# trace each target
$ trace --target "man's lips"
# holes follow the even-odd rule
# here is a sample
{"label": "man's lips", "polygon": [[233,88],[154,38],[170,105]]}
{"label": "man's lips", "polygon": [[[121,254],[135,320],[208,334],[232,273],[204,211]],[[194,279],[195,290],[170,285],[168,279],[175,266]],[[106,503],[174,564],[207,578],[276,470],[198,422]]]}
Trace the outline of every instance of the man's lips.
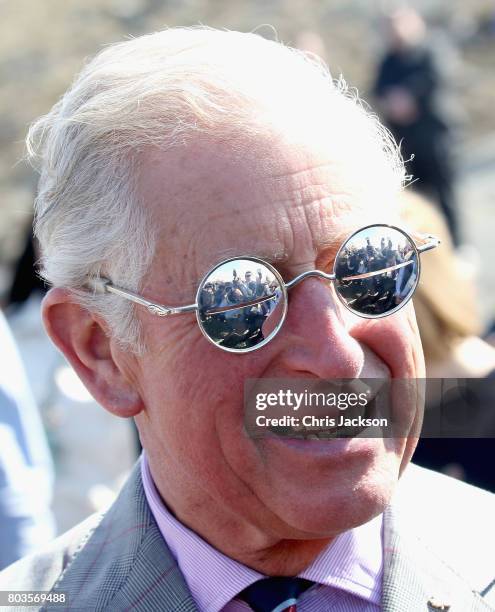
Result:
{"label": "man's lips", "polygon": [[285,427],[270,427],[269,430],[276,435],[281,437],[311,440],[324,440],[341,437],[354,437],[358,435],[369,427],[366,425],[330,425],[332,419],[339,424],[342,418],[352,420],[361,417],[364,419],[372,419],[375,415],[375,408],[374,399],[370,399],[364,409],[360,406],[357,412],[355,408],[348,409],[345,413],[337,409],[333,409],[326,413],[324,417],[320,416],[317,417],[311,422],[315,424],[289,426]]}
{"label": "man's lips", "polygon": [[[346,425],[340,425],[341,419],[358,420],[377,418],[379,412],[377,402],[378,393],[388,381],[381,379],[373,379],[373,384],[357,379],[346,383],[346,393],[354,393],[359,394],[366,393],[366,406],[351,406],[343,410],[335,406],[300,407],[293,416],[297,414],[298,424],[292,424],[273,426],[266,428],[276,436],[286,438],[313,440],[325,440],[342,437],[346,438],[355,437],[370,427],[364,424]],[[310,386],[309,392],[315,394],[327,394],[331,392],[332,386],[326,381],[315,380]],[[306,424],[302,424],[304,417],[310,417],[305,419]],[[334,393],[342,393],[342,388],[339,392],[335,389]]]}

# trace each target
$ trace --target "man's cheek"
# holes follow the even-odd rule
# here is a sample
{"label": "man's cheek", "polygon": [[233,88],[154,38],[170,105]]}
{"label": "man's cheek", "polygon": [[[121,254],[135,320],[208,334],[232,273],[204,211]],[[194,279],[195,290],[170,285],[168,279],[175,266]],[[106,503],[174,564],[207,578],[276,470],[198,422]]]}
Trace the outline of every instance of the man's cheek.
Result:
{"label": "man's cheek", "polygon": [[408,305],[406,313],[410,332],[410,348],[413,354],[415,366],[415,378],[422,378],[426,377],[424,354],[414,308],[412,300]]}
{"label": "man's cheek", "polygon": [[408,305],[405,309],[389,317],[375,320],[364,320],[356,324],[352,330],[352,335],[358,340],[369,347],[389,368],[393,378],[424,377],[424,365],[420,340],[412,306]]}

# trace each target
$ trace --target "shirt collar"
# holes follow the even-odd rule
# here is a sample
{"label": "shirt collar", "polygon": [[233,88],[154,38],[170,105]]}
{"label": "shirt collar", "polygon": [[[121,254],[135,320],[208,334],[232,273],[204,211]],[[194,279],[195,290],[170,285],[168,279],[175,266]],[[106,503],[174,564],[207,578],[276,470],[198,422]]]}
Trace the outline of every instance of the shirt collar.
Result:
{"label": "shirt collar", "polygon": [[[154,484],[144,450],[141,465],[142,478],[146,499],[160,531],[175,559],[200,610],[207,612],[218,612],[241,591],[265,576],[228,557],[210,545],[197,534],[186,527],[172,515],[163,502]],[[352,593],[368,601],[379,604],[381,600],[381,588],[383,567],[381,530],[382,526],[382,514],[365,524],[341,534],[299,575],[303,578]]]}
{"label": "shirt collar", "polygon": [[343,590],[353,594],[377,605],[381,604],[383,569],[382,513],[369,522],[342,533],[334,539],[306,569],[300,573],[300,577],[328,586]]}

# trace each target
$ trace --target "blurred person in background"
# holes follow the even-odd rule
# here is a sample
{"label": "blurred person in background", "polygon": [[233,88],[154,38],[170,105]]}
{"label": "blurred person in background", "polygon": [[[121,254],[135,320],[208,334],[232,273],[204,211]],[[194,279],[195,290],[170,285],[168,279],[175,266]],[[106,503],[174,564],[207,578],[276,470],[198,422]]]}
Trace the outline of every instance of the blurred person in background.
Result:
{"label": "blurred person in background", "polygon": [[47,543],[55,536],[54,522],[50,508],[53,489],[53,466],[43,427],[16,347],[6,321],[0,311],[0,353],[1,357],[0,378],[0,568],[3,568]]}
{"label": "blurred person in background", "polygon": [[324,61],[327,61],[327,51],[325,43],[322,37],[318,32],[311,30],[303,29],[297,33],[295,41],[295,46],[306,53],[314,54]]}
{"label": "blurred person in background", "polygon": [[[482,400],[487,412],[487,421],[479,432],[480,438],[434,439],[421,439],[413,457],[416,463],[460,477],[474,485],[495,491],[495,473],[493,466],[495,455],[495,438],[483,438],[483,427],[488,435],[493,429],[494,415],[490,417],[489,413],[495,405],[495,348],[481,338],[482,328],[478,305],[478,296],[471,270],[457,258],[447,227],[442,217],[433,205],[417,194],[406,192],[403,197],[403,218],[414,231],[422,232],[427,229],[442,240],[442,248],[432,252],[430,257],[422,261],[421,280],[413,299],[425,357],[427,379],[442,379],[485,378],[494,383],[483,386],[484,394]],[[440,384],[429,384],[427,408],[434,408],[442,401]],[[464,401],[461,395],[455,401]]]}
{"label": "blurred person in background", "polygon": [[35,264],[38,257],[36,250],[36,242],[33,235],[32,225],[30,224],[24,235],[24,246],[22,251],[14,265],[14,272],[12,282],[7,297],[6,305],[8,309],[9,313],[16,311],[29,299],[34,291],[38,292],[41,297],[46,292],[47,286],[37,273]]}
{"label": "blurred person in background", "polygon": [[461,243],[455,194],[455,180],[456,176],[454,152],[455,144],[455,128],[459,122],[460,115],[453,89],[455,58],[453,50],[445,39],[440,41],[428,35],[426,25],[419,13],[411,7],[402,7],[389,15],[386,24],[387,29],[388,47],[378,67],[373,90],[382,117],[400,145],[403,158],[408,161],[407,168],[414,181],[413,188],[432,198],[440,207],[445,216],[455,246]]}

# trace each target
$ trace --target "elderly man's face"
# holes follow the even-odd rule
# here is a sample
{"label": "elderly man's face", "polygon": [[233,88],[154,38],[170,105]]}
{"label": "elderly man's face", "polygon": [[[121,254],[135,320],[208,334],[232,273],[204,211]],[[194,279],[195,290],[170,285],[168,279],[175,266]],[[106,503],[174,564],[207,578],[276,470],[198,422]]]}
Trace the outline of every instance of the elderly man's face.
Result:
{"label": "elderly man's face", "polygon": [[[223,352],[207,341],[199,330],[195,317],[189,314],[163,319],[139,311],[148,351],[129,366],[146,408],[136,419],[157,483],[169,504],[187,524],[195,521],[180,514],[185,498],[190,508],[219,506],[235,521],[245,521],[258,533],[274,539],[325,538],[366,521],[383,510],[402,468],[410,458],[414,445],[413,440],[353,439],[326,441],[249,438],[243,426],[243,387],[245,379],[258,377],[285,378],[422,377],[423,361],[412,306],[390,317],[373,321],[359,318],[343,310],[330,285],[313,276],[291,290],[287,319],[278,336],[262,349],[242,355]],[[343,239],[354,230],[374,221],[395,221],[382,202],[369,201],[359,193],[359,169],[353,179],[334,157],[313,151],[309,145],[291,146],[274,137],[235,156],[226,145],[197,141],[182,152],[156,152],[146,157],[140,177],[141,192],[159,230],[158,248],[142,293],[167,305],[192,304],[199,281],[210,268],[224,258],[251,254],[272,262],[286,280],[309,269],[331,270],[334,257]]]}

